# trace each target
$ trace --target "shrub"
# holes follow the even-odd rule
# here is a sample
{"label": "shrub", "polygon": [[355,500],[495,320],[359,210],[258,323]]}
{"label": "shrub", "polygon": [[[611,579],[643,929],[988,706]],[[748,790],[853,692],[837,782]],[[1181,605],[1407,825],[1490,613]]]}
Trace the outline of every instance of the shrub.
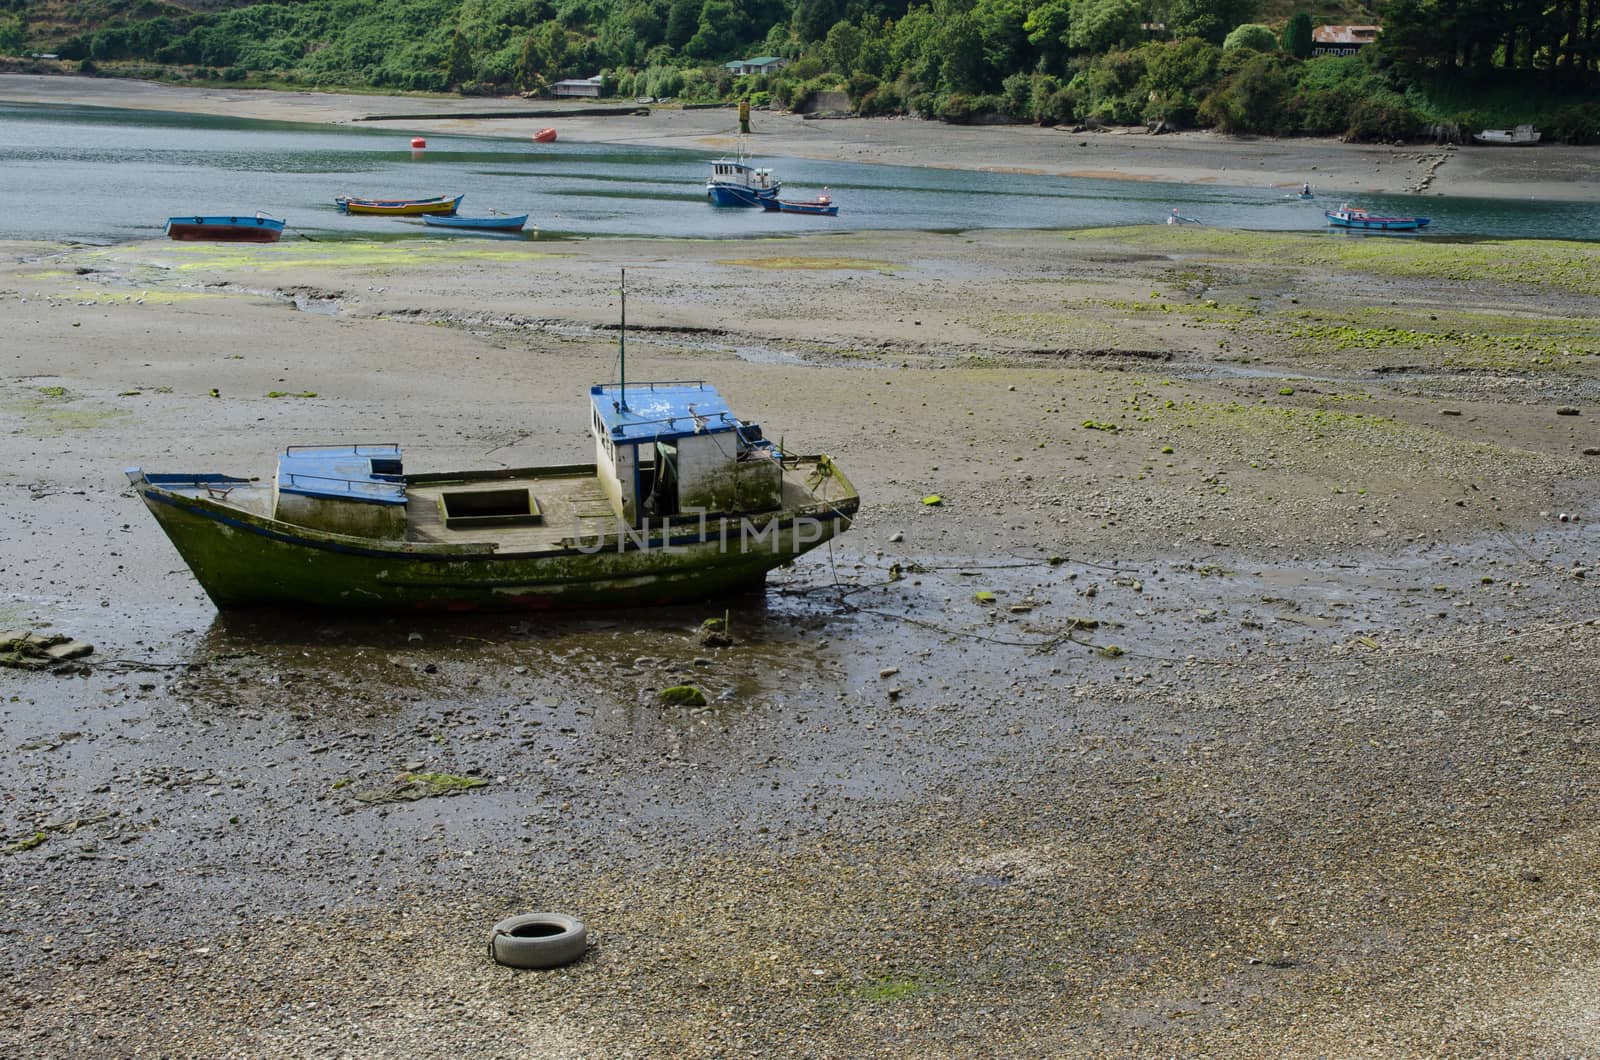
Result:
{"label": "shrub", "polygon": [[1416,136],[1421,122],[1416,112],[1397,93],[1385,92],[1356,100],[1351,107],[1345,137],[1350,140],[1410,140]]}
{"label": "shrub", "polygon": [[1551,124],[1550,133],[1552,137],[1568,144],[1583,145],[1600,143],[1600,104],[1587,102],[1568,106],[1557,112]]}
{"label": "shrub", "polygon": [[1246,48],[1260,52],[1272,52],[1278,50],[1278,39],[1266,25],[1247,23],[1238,26],[1228,33],[1222,45],[1224,51],[1230,51],[1242,48]]}
{"label": "shrub", "polygon": [[1021,121],[1029,120],[1033,117],[1032,100],[1032,79],[1029,75],[1018,72],[1005,78],[1002,85],[1004,112],[1011,118]]}
{"label": "shrub", "polygon": [[1214,124],[1225,133],[1249,132],[1270,133],[1278,131],[1284,123],[1284,101],[1288,86],[1288,79],[1279,60],[1274,54],[1252,54],[1223,80],[1217,89],[1203,101],[1199,111],[1199,117]]}

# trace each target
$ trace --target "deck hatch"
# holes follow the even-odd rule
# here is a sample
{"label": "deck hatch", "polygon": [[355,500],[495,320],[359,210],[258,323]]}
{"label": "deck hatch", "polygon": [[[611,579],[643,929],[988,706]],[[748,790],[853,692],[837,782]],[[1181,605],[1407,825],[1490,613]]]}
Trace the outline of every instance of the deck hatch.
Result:
{"label": "deck hatch", "polygon": [[447,491],[440,494],[441,515],[447,528],[457,530],[499,526],[536,525],[542,523],[542,513],[535,497],[530,489],[522,487],[489,490]]}

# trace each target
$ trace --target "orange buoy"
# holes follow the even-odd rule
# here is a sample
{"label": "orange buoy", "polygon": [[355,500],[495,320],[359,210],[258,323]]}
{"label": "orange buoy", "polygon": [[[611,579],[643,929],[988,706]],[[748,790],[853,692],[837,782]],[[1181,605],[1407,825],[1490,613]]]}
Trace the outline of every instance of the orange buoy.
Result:
{"label": "orange buoy", "polygon": [[557,131],[553,128],[544,128],[535,133],[532,138],[533,142],[544,143],[554,142],[557,138]]}
{"label": "orange buoy", "polygon": [[427,147],[426,140],[422,137],[413,137],[410,142],[410,146],[414,149],[422,149]]}

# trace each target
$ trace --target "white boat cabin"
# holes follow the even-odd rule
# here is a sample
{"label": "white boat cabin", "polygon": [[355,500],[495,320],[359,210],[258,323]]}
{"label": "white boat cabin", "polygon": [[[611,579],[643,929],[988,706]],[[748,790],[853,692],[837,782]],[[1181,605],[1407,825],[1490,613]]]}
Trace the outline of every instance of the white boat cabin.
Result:
{"label": "white boat cabin", "polygon": [[775,177],[772,169],[753,167],[741,161],[722,158],[709,163],[712,170],[707,186],[721,186],[760,191],[773,189],[781,186]]}
{"label": "white boat cabin", "polygon": [[618,519],[628,526],[702,512],[712,515],[764,512],[782,507],[782,467],[779,449],[763,437],[760,426],[737,419],[714,387],[702,382],[602,384],[591,388],[592,430],[595,439],[597,479]]}

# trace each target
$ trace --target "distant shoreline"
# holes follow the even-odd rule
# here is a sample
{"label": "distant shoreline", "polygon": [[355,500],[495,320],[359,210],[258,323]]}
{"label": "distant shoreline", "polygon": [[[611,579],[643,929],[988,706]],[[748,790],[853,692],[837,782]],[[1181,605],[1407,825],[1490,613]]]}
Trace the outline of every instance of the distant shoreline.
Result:
{"label": "distant shoreline", "polygon": [[[1523,148],[1356,144],[1325,138],[1239,138],[1201,130],[1155,136],[1128,129],[1076,133],[1031,125],[959,126],[907,118],[808,120],[794,114],[756,111],[745,149],[753,155],[970,170],[1246,187],[1298,187],[1303,181],[1331,195],[1407,194],[1600,203],[1600,148],[1553,145]],[[456,99],[179,86],[153,82],[60,75],[0,74],[0,102],[117,107],[267,120],[391,127],[403,132],[530,137],[539,127],[554,125],[563,139],[722,152],[738,145],[737,126],[730,110],[655,108],[642,115],[593,116],[589,101],[572,104],[570,117],[490,118],[482,115],[529,110],[527,99]],[[397,98],[417,117],[390,122],[368,120]],[[556,104],[540,108],[542,115],[562,110]]]}

